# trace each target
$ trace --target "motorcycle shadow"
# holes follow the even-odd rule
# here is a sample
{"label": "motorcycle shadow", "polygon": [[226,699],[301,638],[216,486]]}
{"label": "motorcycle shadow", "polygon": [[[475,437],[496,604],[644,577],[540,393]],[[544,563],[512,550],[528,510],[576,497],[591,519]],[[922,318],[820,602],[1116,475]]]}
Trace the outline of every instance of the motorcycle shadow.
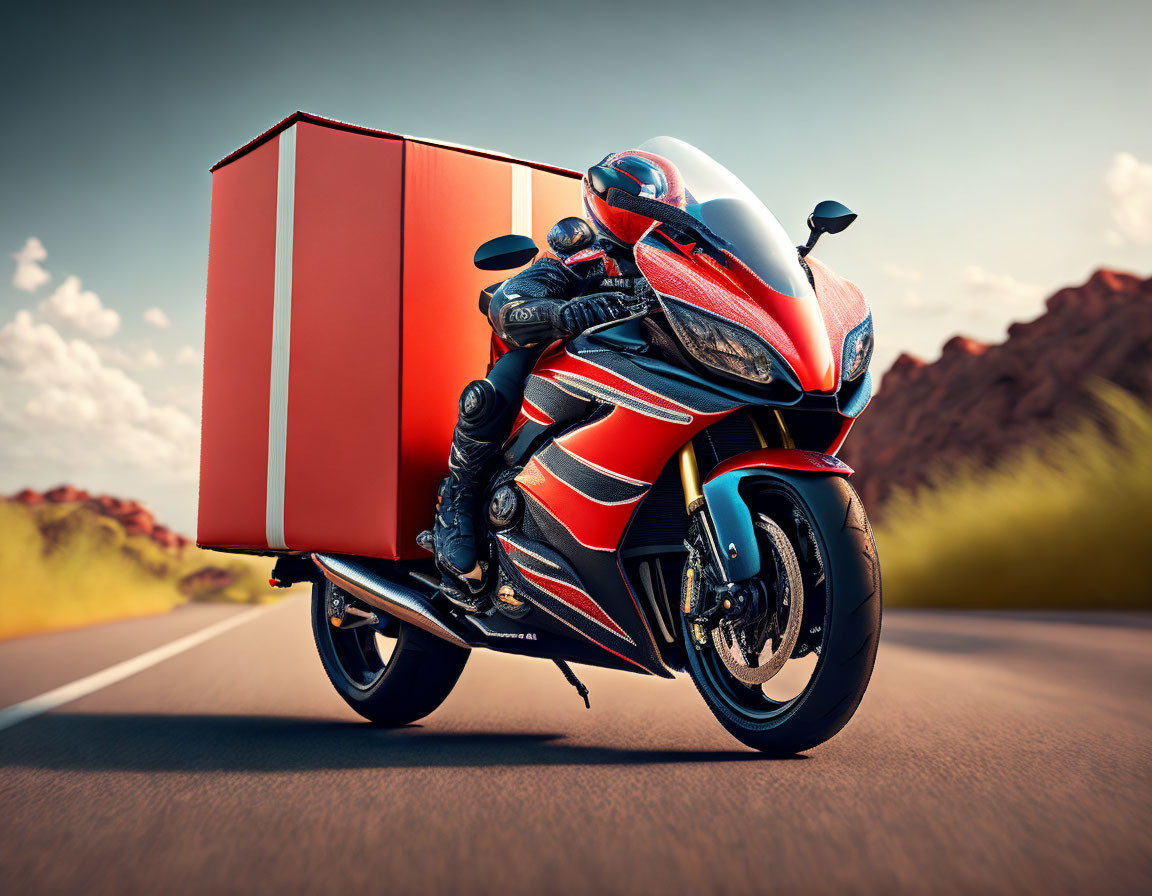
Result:
{"label": "motorcycle shadow", "polygon": [[671,750],[566,744],[564,734],[531,732],[462,732],[426,730],[417,725],[399,729],[380,729],[365,723],[274,716],[52,713],[28,721],[0,736],[0,768],[25,767],[55,770],[167,772],[228,771],[272,772],[335,769],[361,769],[514,766],[652,765],[760,761],[771,761],[759,753],[739,747],[729,750]]}

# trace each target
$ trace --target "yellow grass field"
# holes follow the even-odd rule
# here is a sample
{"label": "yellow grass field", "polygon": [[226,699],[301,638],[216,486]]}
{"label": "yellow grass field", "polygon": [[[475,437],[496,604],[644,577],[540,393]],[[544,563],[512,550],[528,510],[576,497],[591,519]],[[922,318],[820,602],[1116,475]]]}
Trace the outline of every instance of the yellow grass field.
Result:
{"label": "yellow grass field", "polygon": [[284,592],[275,592],[267,584],[272,559],[219,554],[188,547],[177,553],[166,550],[144,535],[127,536],[119,523],[77,504],[49,504],[30,506],[0,499],[0,639],[167,611],[190,600],[256,603],[274,599]]}
{"label": "yellow grass field", "polygon": [[890,499],[875,533],[882,569],[885,599],[889,606],[951,608],[1152,609],[1152,410],[1137,399],[1109,384],[1097,386],[1099,414],[1043,444],[1024,447],[1021,453],[990,471],[960,470],[938,473],[932,487]]}

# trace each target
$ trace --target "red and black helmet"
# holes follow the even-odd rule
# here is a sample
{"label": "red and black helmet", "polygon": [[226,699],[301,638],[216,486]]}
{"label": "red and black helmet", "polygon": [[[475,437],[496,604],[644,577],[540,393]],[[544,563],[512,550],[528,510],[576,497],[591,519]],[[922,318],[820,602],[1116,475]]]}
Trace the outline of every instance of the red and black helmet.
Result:
{"label": "red and black helmet", "polygon": [[628,247],[632,247],[654,221],[649,217],[609,206],[606,200],[609,189],[616,188],[630,194],[657,200],[681,209],[685,208],[685,190],[678,170],[672,162],[658,155],[637,150],[629,150],[609,155],[597,165],[589,169],[582,180],[583,205],[587,219],[601,235]]}

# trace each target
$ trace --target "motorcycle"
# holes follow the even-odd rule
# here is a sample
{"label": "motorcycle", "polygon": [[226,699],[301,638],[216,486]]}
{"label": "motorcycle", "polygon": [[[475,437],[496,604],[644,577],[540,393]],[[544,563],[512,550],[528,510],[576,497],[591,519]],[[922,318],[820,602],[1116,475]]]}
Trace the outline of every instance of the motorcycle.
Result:
{"label": "motorcycle", "polygon": [[[641,147],[677,164],[689,194],[684,211],[614,187],[607,202],[656,221],[635,247],[635,259],[650,288],[629,316],[546,349],[527,380],[522,406],[488,489],[482,589],[488,609],[469,613],[443,597],[432,561],[391,561],[327,554],[281,559],[273,575],[282,582],[313,580],[313,629],[321,662],[338,693],[362,716],[381,725],[404,725],[431,713],[450,694],[473,648],[552,659],[588,703],[587,692],[567,663],[581,663],[665,677],[686,671],[720,724],[747,746],[780,756],[810,749],[835,735],[858,709],[874,665],[881,625],[881,582],[876,550],[866,513],[848,480],[853,471],[834,456],[871,396],[872,319],[861,292],[808,255],[821,234],[843,231],[856,216],[839,202],[821,202],[809,218],[809,241],[796,248],[770,211],[739,179],[698,149],[673,138],[656,138]],[[487,269],[519,267],[536,252],[527,237],[501,237],[480,248],[476,262]]]}

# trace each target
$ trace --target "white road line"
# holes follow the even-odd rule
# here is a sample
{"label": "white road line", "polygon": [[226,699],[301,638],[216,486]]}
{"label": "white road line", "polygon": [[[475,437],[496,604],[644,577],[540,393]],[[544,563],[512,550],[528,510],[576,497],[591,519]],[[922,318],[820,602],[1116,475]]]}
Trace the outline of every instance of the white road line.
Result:
{"label": "white road line", "polygon": [[229,617],[203,629],[98,672],[25,701],[0,710],[0,731],[93,693],[145,670],[243,624],[274,607],[262,605]]}

